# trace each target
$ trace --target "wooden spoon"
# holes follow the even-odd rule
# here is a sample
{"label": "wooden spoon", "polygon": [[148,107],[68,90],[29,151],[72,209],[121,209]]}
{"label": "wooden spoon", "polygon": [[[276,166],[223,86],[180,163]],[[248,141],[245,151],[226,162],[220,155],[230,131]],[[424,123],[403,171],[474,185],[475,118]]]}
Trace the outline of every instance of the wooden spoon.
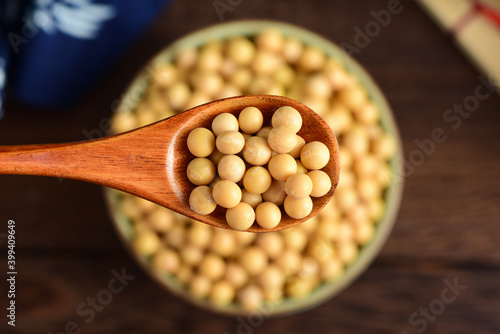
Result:
{"label": "wooden spoon", "polygon": [[225,209],[218,207],[211,215],[200,215],[191,210],[188,201],[189,195],[195,186],[188,180],[186,173],[187,165],[194,157],[188,150],[186,140],[190,131],[198,127],[210,128],[212,120],[220,113],[228,112],[237,115],[245,107],[254,106],[260,109],[264,116],[264,124],[270,124],[270,119],[274,111],[281,106],[291,106],[299,111],[303,119],[303,125],[299,133],[307,142],[317,140],[326,144],[330,151],[330,161],[323,170],[331,177],[332,188],[325,196],[313,199],[313,209],[310,215],[303,219],[293,219],[284,213],[279,225],[272,229],[263,229],[256,223],[246,231],[257,232],[265,232],[285,229],[296,225],[312,217],[327,204],[333,194],[339,179],[339,158],[337,141],[328,124],[316,113],[301,103],[285,97],[260,95],[236,97],[211,102],[191,109],[177,115],[135,130],[105,138],[72,143],[10,146],[0,146],[0,174],[16,174],[50,176],[75,179],[111,187],[141,197],[194,219],[220,228],[231,229],[225,220]]}

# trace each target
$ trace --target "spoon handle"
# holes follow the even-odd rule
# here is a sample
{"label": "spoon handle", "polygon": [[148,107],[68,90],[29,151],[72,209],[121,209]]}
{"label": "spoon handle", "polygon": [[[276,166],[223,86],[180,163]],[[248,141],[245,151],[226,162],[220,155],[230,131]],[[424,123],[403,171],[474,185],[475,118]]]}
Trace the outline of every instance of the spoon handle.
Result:
{"label": "spoon handle", "polygon": [[152,146],[151,141],[144,137],[131,133],[94,140],[78,142],[58,144],[24,145],[16,146],[0,146],[0,174],[40,175],[75,179],[98,184],[138,194],[139,188],[146,183],[159,179],[163,180],[162,184],[165,186],[166,163],[164,154],[150,154],[145,146]]}
{"label": "spoon handle", "polygon": [[184,214],[189,210],[185,203],[189,192],[181,175],[185,175],[185,154],[179,153],[178,147],[186,146],[184,134],[189,126],[189,120],[184,120],[190,113],[183,113],[171,118],[134,130],[105,138],[71,143],[31,145],[7,146],[0,146],[0,174],[10,174],[48,176],[74,179],[109,187],[142,197],[161,205]]}
{"label": "spoon handle", "polygon": [[108,150],[104,149],[107,145],[101,141],[90,141],[84,142],[57,144],[25,145],[9,146],[0,146],[0,174],[11,174],[34,175],[60,177],[78,179],[93,182],[97,182],[101,179],[103,174],[112,170],[116,171],[116,165],[121,164],[120,160],[126,159],[123,155],[115,154],[117,155],[109,154]]}

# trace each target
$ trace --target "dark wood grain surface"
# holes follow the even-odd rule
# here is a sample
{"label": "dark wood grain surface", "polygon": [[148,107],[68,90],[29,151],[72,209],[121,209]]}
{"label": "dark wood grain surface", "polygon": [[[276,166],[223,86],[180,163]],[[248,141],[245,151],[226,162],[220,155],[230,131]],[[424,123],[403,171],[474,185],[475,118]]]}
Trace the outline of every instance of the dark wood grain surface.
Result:
{"label": "dark wood grain surface", "polygon": [[[0,333],[122,333],[239,333],[273,333],[496,333],[500,332],[500,131],[500,98],[494,94],[480,103],[479,107],[454,130],[443,118],[444,112],[473,94],[479,83],[479,73],[414,2],[402,0],[403,12],[392,16],[391,23],[354,56],[369,71],[385,93],[393,108],[403,141],[406,160],[410,160],[412,152],[419,149],[415,141],[430,138],[433,129],[442,128],[447,137],[406,179],[401,209],[394,229],[381,253],[365,273],[337,297],[316,308],[294,316],[264,320],[259,327],[242,329],[239,319],[211,314],[179,300],[153,283],[128,256],[114,231],[103,200],[102,189],[98,186],[70,180],[24,176],[0,176],[1,295]],[[118,99],[135,73],[155,52],[185,34],[220,21],[212,1],[175,1],[145,32],[74,109],[57,112],[30,108],[8,100],[5,106],[5,117],[0,123],[0,144],[29,144],[86,140],[85,131],[99,130],[103,119],[109,117],[114,100]],[[318,33],[337,43],[354,43],[355,27],[362,27],[373,18],[369,11],[387,8],[389,0],[344,1],[257,0],[242,2],[224,14],[226,20],[249,18],[273,19],[294,23]],[[5,238],[8,219],[15,219],[17,226],[17,327],[6,326]],[[130,277],[126,285],[100,312],[80,314],[77,308],[104,289],[116,274],[123,271]],[[455,299],[438,309],[444,288],[457,284]],[[432,307],[438,314],[412,316]],[[453,298],[449,287],[443,298]]]}

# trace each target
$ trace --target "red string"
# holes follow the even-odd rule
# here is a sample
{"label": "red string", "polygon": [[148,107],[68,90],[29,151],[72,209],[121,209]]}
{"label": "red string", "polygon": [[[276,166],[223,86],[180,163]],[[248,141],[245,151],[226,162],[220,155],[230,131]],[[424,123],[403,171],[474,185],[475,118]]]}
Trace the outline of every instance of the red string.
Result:
{"label": "red string", "polygon": [[458,20],[451,30],[454,34],[458,34],[462,30],[470,23],[475,16],[480,15],[484,16],[492,22],[500,31],[500,12],[496,9],[486,5],[482,2],[478,0],[472,0],[473,4],[472,10],[467,13]]}
{"label": "red string", "polygon": [[489,19],[499,28],[500,28],[500,12],[494,8],[490,7],[479,1],[475,0],[474,3],[474,11],[479,14],[483,15]]}

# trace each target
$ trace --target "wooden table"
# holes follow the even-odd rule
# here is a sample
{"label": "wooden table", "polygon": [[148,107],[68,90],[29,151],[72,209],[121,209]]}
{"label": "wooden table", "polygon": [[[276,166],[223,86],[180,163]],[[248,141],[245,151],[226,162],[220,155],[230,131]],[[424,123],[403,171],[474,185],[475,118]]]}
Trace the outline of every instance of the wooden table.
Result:
{"label": "wooden table", "polygon": [[[392,15],[391,22],[354,55],[374,77],[388,97],[401,131],[406,159],[415,168],[407,178],[400,212],[394,229],[385,247],[367,271],[344,292],[321,306],[294,316],[264,320],[260,326],[244,329],[238,319],[211,314],[179,300],[153,283],[128,256],[114,231],[105,207],[101,187],[70,180],[23,176],[0,176],[0,233],[5,236],[8,218],[16,220],[17,244],[17,330],[23,333],[102,333],[324,333],[500,333],[500,251],[498,240],[500,233],[500,98],[492,93],[466,118],[453,121],[445,120],[447,110],[475,95],[479,73],[413,1],[401,0],[401,13]],[[110,116],[112,102],[119,98],[136,71],[156,52],[169,43],[192,31],[220,21],[211,1],[184,0],[174,2],[108,72],[78,106],[66,112],[56,112],[24,107],[13,101],[7,101],[4,118],[0,123],[0,144],[21,144],[73,141],[86,139],[84,131],[101,130],[101,121]],[[367,23],[374,20],[369,11],[387,9],[389,0],[343,1],[256,0],[252,1],[233,1],[234,9],[224,13],[224,19],[262,18],[291,22],[321,34],[336,42],[355,45],[356,27],[363,29]],[[112,294],[108,304],[97,311],[90,311],[87,298],[110,297],[103,292],[116,273],[124,271],[129,276],[123,291]],[[427,141],[437,127],[443,129],[447,140],[435,145],[434,153],[421,155],[417,141]],[[0,333],[15,333],[6,323],[5,281],[3,277]],[[1,247],[2,278],[5,273],[6,241],[3,237]]]}

